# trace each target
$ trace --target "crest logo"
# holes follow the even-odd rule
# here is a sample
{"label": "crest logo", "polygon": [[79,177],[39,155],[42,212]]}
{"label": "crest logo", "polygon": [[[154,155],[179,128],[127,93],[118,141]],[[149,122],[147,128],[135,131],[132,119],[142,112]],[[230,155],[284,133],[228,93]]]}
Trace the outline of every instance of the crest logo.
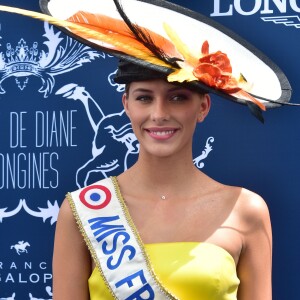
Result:
{"label": "crest logo", "polygon": [[[52,300],[52,289],[48,282],[52,279],[52,274],[46,271],[48,267],[45,261],[36,262],[28,261],[28,257],[26,255],[26,261],[23,262],[18,259],[17,261],[10,261],[6,259],[0,262],[0,300],[22,300],[26,299],[33,300]],[[15,283],[28,284],[44,284],[44,293],[45,297],[38,296],[37,298],[35,289],[31,287],[26,295],[19,292],[15,290]],[[30,245],[28,241],[21,240],[14,245],[10,245],[11,252],[15,250],[18,255],[26,254],[29,253],[29,249]],[[6,284],[11,282],[13,290],[9,288],[7,289],[2,289],[2,284]]]}
{"label": "crest logo", "polygon": [[3,81],[10,77],[14,77],[17,85],[20,90],[22,90],[27,86],[30,76],[35,76],[41,79],[42,85],[39,90],[40,93],[43,93],[45,98],[51,93],[55,83],[55,76],[71,71],[81,66],[85,63],[90,62],[100,55],[100,54],[88,47],[68,37],[66,37],[64,46],[62,43],[65,39],[60,36],[60,32],[55,33],[52,26],[45,22],[44,25],[45,33],[43,36],[47,39],[44,43],[49,51],[39,50],[37,42],[34,42],[30,47],[23,38],[19,41],[17,46],[13,47],[12,43],[7,43],[5,51],[0,52],[0,94],[4,94],[6,92],[2,86]]}

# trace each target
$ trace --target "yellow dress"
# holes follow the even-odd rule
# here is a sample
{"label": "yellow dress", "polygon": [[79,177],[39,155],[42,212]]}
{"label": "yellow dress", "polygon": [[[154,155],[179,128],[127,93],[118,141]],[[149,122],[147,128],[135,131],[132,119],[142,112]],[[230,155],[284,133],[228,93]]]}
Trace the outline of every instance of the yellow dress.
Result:
{"label": "yellow dress", "polygon": [[[165,288],[180,300],[236,300],[239,281],[237,276],[235,263],[233,258],[227,251],[220,247],[209,243],[185,242],[180,242],[176,243],[168,243],[146,244],[145,249],[148,255],[155,273],[159,280]],[[90,300],[111,300],[113,299],[102,278],[97,268],[95,268],[89,280]]]}

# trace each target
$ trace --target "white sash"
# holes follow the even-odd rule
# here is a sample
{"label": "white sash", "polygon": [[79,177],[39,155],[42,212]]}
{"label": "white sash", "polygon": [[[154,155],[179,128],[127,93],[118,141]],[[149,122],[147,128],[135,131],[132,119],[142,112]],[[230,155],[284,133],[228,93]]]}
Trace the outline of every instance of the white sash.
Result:
{"label": "white sash", "polygon": [[92,256],[108,288],[115,299],[124,300],[131,300],[156,299],[154,300],[177,299],[160,284],[151,267],[150,263],[136,229],[130,217],[119,190],[115,176],[100,181],[84,188],[68,194],[68,198],[77,222],[88,246]]}

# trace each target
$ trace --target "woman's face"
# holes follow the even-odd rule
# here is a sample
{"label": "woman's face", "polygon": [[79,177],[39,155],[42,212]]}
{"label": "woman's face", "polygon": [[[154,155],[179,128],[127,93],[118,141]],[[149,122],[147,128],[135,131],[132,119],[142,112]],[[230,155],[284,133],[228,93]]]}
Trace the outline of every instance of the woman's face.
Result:
{"label": "woman's face", "polygon": [[202,95],[180,86],[171,84],[163,80],[160,79],[131,83],[127,93],[123,95],[123,104],[126,112],[131,121],[133,130],[140,144],[140,150],[161,156],[167,156],[184,149],[190,151],[192,147],[192,138],[197,122],[203,121],[209,110],[210,106],[210,99],[208,95]]}

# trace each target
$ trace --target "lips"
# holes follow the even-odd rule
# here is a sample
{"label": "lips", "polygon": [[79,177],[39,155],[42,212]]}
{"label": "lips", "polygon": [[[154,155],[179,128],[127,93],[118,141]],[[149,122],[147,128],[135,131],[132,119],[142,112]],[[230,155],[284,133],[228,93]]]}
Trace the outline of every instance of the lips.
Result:
{"label": "lips", "polygon": [[146,130],[150,136],[156,139],[163,140],[171,138],[176,132],[178,130],[174,128],[148,128]]}
{"label": "lips", "polygon": [[161,136],[173,134],[175,131],[176,130],[171,130],[167,131],[150,131],[150,133],[156,135]]}

